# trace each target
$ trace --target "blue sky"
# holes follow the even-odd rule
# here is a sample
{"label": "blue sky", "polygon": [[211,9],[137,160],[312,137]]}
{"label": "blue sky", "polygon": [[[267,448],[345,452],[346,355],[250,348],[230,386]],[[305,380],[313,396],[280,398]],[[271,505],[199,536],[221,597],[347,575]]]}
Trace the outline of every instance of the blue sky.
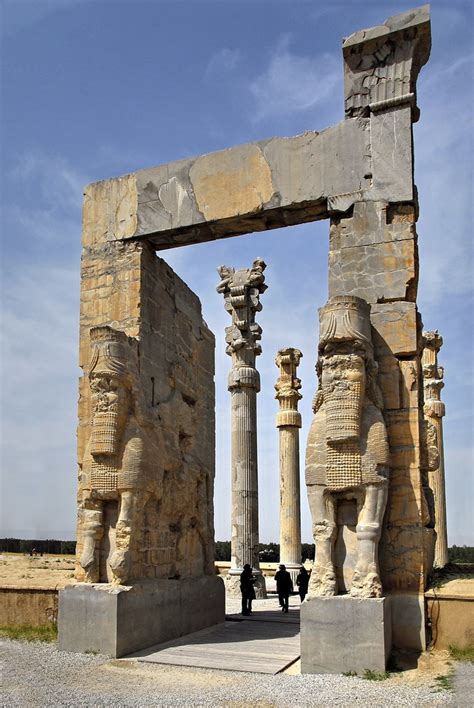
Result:
{"label": "blue sky", "polygon": [[[413,2],[318,2],[302,0],[0,0],[2,32],[2,260],[1,439],[2,501],[0,535],[73,538],[75,523],[76,464],[75,455],[80,242],[82,189],[89,182],[258,139],[322,129],[343,119],[341,39],[354,31],[382,23],[387,17],[417,5]],[[421,120],[415,127],[415,179],[419,190],[420,308],[426,329],[438,328],[445,341],[439,360],[445,368],[445,443],[449,542],[474,545],[472,516],[473,326],[472,207],[473,21],[471,0],[432,2],[433,55],[417,81]],[[258,256],[265,258],[268,289],[262,298],[263,353],[257,362],[262,376],[259,412],[260,540],[278,540],[278,434],[274,424],[277,407],[273,387],[278,373],[273,360],[280,346],[297,346],[304,354],[299,371],[303,385],[301,446],[302,464],[316,379],[317,309],[327,298],[327,221],[164,252],[164,257],[202,300],[204,317],[216,335],[217,450],[216,455],[216,539],[230,538],[229,399],[225,381],[231,360],[225,355],[224,328],[228,323],[221,296],[216,293],[218,264],[246,267]],[[303,541],[311,541],[311,527],[304,486],[302,490]]]}

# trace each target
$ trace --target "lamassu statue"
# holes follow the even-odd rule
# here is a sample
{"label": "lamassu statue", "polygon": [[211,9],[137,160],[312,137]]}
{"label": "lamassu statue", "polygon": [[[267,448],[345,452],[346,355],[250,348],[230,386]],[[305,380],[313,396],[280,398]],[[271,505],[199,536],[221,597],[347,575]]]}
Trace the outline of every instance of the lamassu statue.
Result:
{"label": "lamassu statue", "polygon": [[136,390],[137,368],[136,342],[123,333],[108,326],[100,326],[91,329],[92,355],[88,370],[92,409],[92,425],[80,482],[79,528],[82,532],[83,546],[79,562],[85,572],[85,581],[98,582],[100,573],[99,568],[98,545],[104,533],[104,516],[105,506],[108,501],[116,501],[118,505],[118,516],[115,529],[115,548],[111,548],[107,561],[109,580],[120,584],[127,580],[130,562],[129,551],[132,528],[136,526],[134,517],[143,451],[142,435],[136,419],[138,394]]}
{"label": "lamassu statue", "polygon": [[314,415],[308,439],[306,462],[306,481],[316,547],[316,556],[307,597],[337,595],[338,591],[334,560],[334,550],[337,533],[337,505],[339,501],[354,499],[357,505],[357,524],[356,529],[358,553],[349,593],[355,597],[380,597],[382,593],[378,561],[378,546],[387,499],[389,470],[389,451],[385,424],[382,413],[382,396],[376,381],[377,367],[374,357],[371,334],[370,307],[363,299],[352,296],[334,296],[320,311],[320,337],[317,370],[319,385],[313,404]]}

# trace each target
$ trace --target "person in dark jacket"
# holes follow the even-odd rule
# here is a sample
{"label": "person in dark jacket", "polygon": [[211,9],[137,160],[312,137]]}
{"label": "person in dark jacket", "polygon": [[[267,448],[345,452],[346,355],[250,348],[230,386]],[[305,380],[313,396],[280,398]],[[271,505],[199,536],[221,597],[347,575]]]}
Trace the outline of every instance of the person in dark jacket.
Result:
{"label": "person in dark jacket", "polygon": [[300,597],[302,603],[307,593],[309,580],[309,573],[303,565],[296,579],[296,584],[298,587]]}
{"label": "person in dark jacket", "polygon": [[242,615],[251,615],[252,611],[252,601],[256,596],[254,586],[256,579],[253,575],[251,566],[249,564],[245,564],[242,572],[240,576],[240,587],[242,598]]}
{"label": "person in dark jacket", "polygon": [[276,586],[280,604],[283,612],[288,612],[289,598],[290,593],[293,591],[293,584],[290,573],[286,569],[285,565],[280,564],[279,569],[275,575]]}

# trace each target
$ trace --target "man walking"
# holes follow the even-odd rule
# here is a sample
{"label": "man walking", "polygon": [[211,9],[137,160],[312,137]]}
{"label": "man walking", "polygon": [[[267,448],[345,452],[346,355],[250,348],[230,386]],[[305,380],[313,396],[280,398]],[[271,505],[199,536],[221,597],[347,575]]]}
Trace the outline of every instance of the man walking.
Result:
{"label": "man walking", "polygon": [[240,576],[240,587],[242,598],[242,615],[251,615],[252,611],[252,601],[256,596],[254,585],[256,579],[253,575],[251,566],[248,564],[244,564],[243,571]]}
{"label": "man walking", "polygon": [[285,565],[279,564],[279,569],[275,575],[276,586],[280,604],[282,608],[282,611],[288,613],[289,597],[290,594],[293,590],[293,583],[290,574],[286,569]]}

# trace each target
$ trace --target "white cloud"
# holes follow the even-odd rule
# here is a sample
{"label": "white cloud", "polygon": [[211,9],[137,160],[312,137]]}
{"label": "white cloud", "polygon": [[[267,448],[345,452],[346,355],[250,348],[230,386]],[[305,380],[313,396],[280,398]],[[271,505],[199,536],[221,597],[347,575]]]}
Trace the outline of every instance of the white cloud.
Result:
{"label": "white cloud", "polygon": [[415,179],[419,188],[420,204],[419,239],[421,269],[420,274],[420,299],[432,307],[448,296],[463,295],[471,291],[473,286],[472,231],[471,213],[473,205],[472,186],[473,143],[472,138],[472,94],[465,90],[465,75],[473,71],[469,61],[462,57],[447,65],[439,63],[429,67],[426,78],[422,72],[419,82],[418,102],[421,107],[421,122],[415,128]]}
{"label": "white cloud", "polygon": [[3,31],[6,36],[13,36],[22,30],[42,20],[53,13],[67,9],[72,6],[88,0],[38,0],[34,2],[31,0],[3,0],[3,17],[4,27]]}
{"label": "white cloud", "polygon": [[19,276],[6,278],[2,318],[1,381],[2,405],[1,443],[3,500],[2,523],[6,528],[47,529],[53,518],[57,527],[72,529],[74,525],[75,469],[75,429],[76,425],[78,321],[79,270],[44,266],[28,267]]}
{"label": "white cloud", "polygon": [[53,528],[67,529],[67,535],[71,535],[74,527],[76,474],[75,441],[78,369],[77,365],[79,293],[80,214],[82,187],[86,181],[61,158],[39,153],[24,153],[9,174],[13,198],[5,207],[6,228],[3,251],[5,268],[2,280],[2,306],[1,317],[2,341],[0,353],[2,378],[1,454],[2,484],[2,526],[35,537]]}
{"label": "white cloud", "polygon": [[236,69],[241,59],[241,54],[240,50],[227,48],[222,48],[211,56],[206,69],[206,76],[212,76],[218,73],[225,73],[233,71]]}
{"label": "white cloud", "polygon": [[46,155],[38,151],[32,151],[21,154],[10,173],[13,182],[26,185],[30,190],[34,188],[37,201],[41,203],[43,210],[68,212],[81,208],[83,189],[87,182],[87,178],[71,168],[66,160],[60,157]]}
{"label": "white cloud", "polygon": [[268,66],[250,85],[250,90],[255,100],[256,109],[254,117],[257,121],[263,118],[307,110],[327,100],[341,80],[341,67],[339,57],[334,54],[325,53],[310,57],[298,55],[290,50],[291,35],[285,35],[280,40],[270,59]]}

